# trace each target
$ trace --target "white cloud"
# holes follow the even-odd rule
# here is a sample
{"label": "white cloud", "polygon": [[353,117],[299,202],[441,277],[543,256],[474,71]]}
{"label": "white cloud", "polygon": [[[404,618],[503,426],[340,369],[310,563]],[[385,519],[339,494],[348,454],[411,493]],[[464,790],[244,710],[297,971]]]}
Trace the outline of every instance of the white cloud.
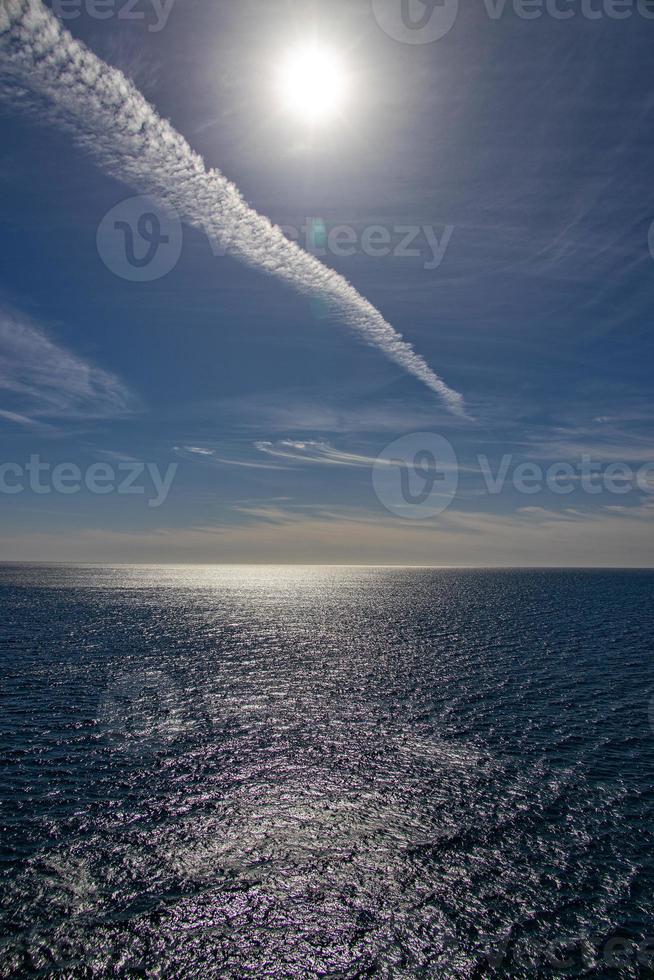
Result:
{"label": "white cloud", "polygon": [[215,457],[215,450],[193,446],[182,446],[180,447],[174,447],[176,452],[184,453],[204,457]]}
{"label": "white cloud", "polygon": [[193,459],[202,462],[217,465],[235,466],[242,468],[265,470],[279,470],[283,467],[276,465],[231,459],[222,457],[218,455],[216,450],[211,448],[192,446],[175,446],[174,451],[179,455],[187,459]]}
{"label": "white cloud", "polygon": [[35,96],[41,100],[40,115],[67,129],[109,174],[172,209],[186,221],[204,231],[212,243],[247,264],[282,280],[304,295],[320,299],[325,307],[373,346],[440,396],[451,413],[464,414],[462,395],[448,387],[378,311],[341,276],[291,242],[269,220],[247,205],[237,188],[217,170],[207,170],[203,160],[168,122],[162,119],[121,72],[107,65],[71,36],[39,0],[0,0],[0,45],[4,80],[0,90],[5,99],[28,107]]}
{"label": "white cloud", "polygon": [[88,363],[51,340],[42,329],[26,318],[0,310],[0,395],[3,405],[0,415],[7,420],[26,426],[46,428],[42,423],[35,423],[34,418],[109,417],[123,414],[135,408],[135,400],[126,387],[115,376]]}
{"label": "white cloud", "polygon": [[44,423],[38,422],[31,418],[20,413],[4,410],[0,410],[0,418],[12,423],[19,425],[34,431],[48,432],[49,431],[56,431],[54,427]]}
{"label": "white cloud", "polygon": [[285,439],[276,442],[260,441],[255,443],[255,448],[261,452],[277,458],[310,463],[356,467],[371,467],[375,462],[375,458],[341,451],[322,441],[303,441]]}

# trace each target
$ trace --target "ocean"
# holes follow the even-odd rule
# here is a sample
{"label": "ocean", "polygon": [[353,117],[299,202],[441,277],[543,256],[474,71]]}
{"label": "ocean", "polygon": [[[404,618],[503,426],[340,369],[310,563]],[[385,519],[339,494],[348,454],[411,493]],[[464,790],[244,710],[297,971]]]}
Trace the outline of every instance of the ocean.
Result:
{"label": "ocean", "polygon": [[654,975],[654,643],[654,571],[453,570],[331,567],[181,567],[1,565],[0,574],[1,719],[0,854],[0,976],[97,977],[634,977]]}

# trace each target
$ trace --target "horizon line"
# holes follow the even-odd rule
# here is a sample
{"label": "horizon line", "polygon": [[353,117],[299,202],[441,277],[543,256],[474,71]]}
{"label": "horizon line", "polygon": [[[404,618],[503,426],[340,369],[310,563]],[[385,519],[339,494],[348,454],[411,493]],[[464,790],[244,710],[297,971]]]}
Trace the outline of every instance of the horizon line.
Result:
{"label": "horizon line", "polygon": [[141,567],[195,567],[202,568],[260,567],[335,568],[374,568],[432,570],[533,570],[572,571],[576,570],[625,571],[654,571],[654,565],[576,565],[557,565],[545,564],[541,565],[485,564],[430,564],[329,562],[253,561],[212,562],[200,561],[112,561],[100,560],[58,561],[38,559],[0,559],[0,566],[23,565],[37,565],[53,567],[96,567],[100,566]]}

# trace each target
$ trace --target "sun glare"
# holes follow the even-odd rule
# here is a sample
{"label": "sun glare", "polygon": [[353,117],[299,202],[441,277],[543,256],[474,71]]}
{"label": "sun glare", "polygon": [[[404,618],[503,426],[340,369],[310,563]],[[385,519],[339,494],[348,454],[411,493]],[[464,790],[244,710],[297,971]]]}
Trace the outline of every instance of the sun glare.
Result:
{"label": "sun glare", "polygon": [[283,107],[299,119],[309,123],[321,123],[335,115],[343,104],[347,89],[347,79],[343,64],[335,52],[318,44],[310,44],[290,52],[281,65],[279,71],[279,91]]}

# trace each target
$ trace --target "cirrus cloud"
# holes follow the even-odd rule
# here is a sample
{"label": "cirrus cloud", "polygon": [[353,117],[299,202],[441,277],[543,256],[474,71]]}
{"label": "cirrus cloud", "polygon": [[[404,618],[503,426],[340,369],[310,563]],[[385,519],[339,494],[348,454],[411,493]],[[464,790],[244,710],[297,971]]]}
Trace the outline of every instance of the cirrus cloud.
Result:
{"label": "cirrus cloud", "polygon": [[27,426],[35,426],[34,419],[55,419],[79,417],[92,418],[113,417],[131,412],[136,406],[136,400],[126,387],[116,376],[93,365],[56,343],[37,325],[25,317],[0,309],[0,397],[2,401],[1,417],[8,421]]}
{"label": "cirrus cloud", "polygon": [[39,117],[66,129],[106,172],[178,214],[182,219],[206,233],[212,245],[248,265],[284,281],[301,294],[320,301],[328,312],[438,395],[452,414],[465,415],[462,395],[449,387],[365,298],[349,282],[285,237],[282,231],[248,205],[237,188],[216,169],[207,170],[204,161],[166,120],[162,119],[122,72],[109,66],[73,37],[40,0],[0,0],[0,49],[2,56],[0,95],[10,103],[39,113]]}

